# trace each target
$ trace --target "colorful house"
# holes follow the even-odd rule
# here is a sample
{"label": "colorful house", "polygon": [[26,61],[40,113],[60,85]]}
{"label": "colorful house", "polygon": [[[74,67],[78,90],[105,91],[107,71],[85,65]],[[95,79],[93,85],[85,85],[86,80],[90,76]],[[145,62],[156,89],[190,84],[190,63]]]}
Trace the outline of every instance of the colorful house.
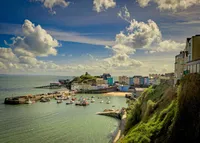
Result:
{"label": "colorful house", "polygon": [[129,77],[125,76],[119,76],[119,83],[127,85],[129,85]]}
{"label": "colorful house", "polygon": [[140,81],[139,85],[143,86],[144,84],[144,77],[140,77],[139,80]]}
{"label": "colorful house", "polygon": [[135,76],[134,75],[133,80],[135,86],[139,86],[140,84],[140,77],[143,77],[141,76]]}
{"label": "colorful house", "polygon": [[129,77],[129,85],[134,85],[134,81],[133,77]]}
{"label": "colorful house", "polygon": [[149,77],[144,77],[144,85],[147,86],[149,85]]}
{"label": "colorful house", "polygon": [[110,87],[111,86],[114,84],[114,80],[113,77],[109,77],[108,79],[107,77],[107,83]]}

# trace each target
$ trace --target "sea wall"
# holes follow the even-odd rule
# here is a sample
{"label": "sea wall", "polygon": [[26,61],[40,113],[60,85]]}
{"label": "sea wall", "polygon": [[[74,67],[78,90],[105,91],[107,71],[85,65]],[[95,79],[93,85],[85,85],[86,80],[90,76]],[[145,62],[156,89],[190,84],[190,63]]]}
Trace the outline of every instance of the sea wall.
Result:
{"label": "sea wall", "polygon": [[17,104],[25,104],[27,100],[33,101],[36,102],[42,99],[43,98],[54,98],[58,96],[62,96],[60,95],[66,96],[70,95],[70,92],[61,91],[59,92],[49,93],[45,94],[29,95],[23,96],[9,97],[5,98],[4,103],[5,104],[14,104],[12,105]]}

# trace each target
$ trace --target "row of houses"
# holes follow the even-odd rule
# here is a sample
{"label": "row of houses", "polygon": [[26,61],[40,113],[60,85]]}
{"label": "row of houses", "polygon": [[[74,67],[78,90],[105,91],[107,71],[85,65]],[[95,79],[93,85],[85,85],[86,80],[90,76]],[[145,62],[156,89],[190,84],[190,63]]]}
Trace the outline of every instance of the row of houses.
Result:
{"label": "row of houses", "polygon": [[180,51],[180,53],[179,54],[175,56],[175,83],[179,80],[185,75],[189,73],[200,73],[200,35],[195,35],[197,36],[192,36],[191,38],[187,38],[186,41],[186,45],[184,51]]}
{"label": "row of houses", "polygon": [[96,78],[96,82],[91,85],[92,84],[82,83],[74,83],[71,85],[71,89],[74,90],[91,90],[104,89],[110,87],[108,86],[112,86],[116,85],[119,87],[123,88],[122,90],[124,91],[125,89],[133,86],[136,87],[147,87],[150,85],[157,85],[164,81],[169,80],[167,81],[172,80],[173,82],[174,78],[174,73],[167,73],[163,75],[164,74],[151,74],[148,76],[134,76],[130,77],[126,76],[112,77],[110,74],[106,73],[104,74],[98,78]]}

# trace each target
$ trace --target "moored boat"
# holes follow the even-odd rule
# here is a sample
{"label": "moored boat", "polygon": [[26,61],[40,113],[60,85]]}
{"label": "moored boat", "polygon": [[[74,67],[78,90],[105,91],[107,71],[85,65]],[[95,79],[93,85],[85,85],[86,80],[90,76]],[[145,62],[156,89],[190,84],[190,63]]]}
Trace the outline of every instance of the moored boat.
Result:
{"label": "moored boat", "polygon": [[62,103],[62,100],[57,100],[58,105],[59,104]]}
{"label": "moored boat", "polygon": [[110,101],[107,101],[106,104],[110,104]]}
{"label": "moored boat", "polygon": [[91,103],[94,103],[96,101],[93,99],[92,98]]}

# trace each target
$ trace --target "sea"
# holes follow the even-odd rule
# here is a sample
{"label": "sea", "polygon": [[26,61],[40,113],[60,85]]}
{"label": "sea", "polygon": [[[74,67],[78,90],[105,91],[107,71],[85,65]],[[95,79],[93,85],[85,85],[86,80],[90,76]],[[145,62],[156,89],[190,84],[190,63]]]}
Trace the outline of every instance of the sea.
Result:
{"label": "sea", "polygon": [[[75,95],[78,97],[82,96],[87,97],[95,96],[95,103],[92,103],[88,106],[84,107],[72,105],[66,105],[65,102],[57,105],[56,100],[52,99],[49,103],[44,103],[38,102],[33,104],[13,105],[7,105],[3,104],[6,97],[11,97],[25,95],[30,94],[35,95],[33,94],[47,93],[51,92],[58,91],[58,89],[38,89],[33,87],[47,85],[52,82],[58,82],[59,79],[69,79],[73,77],[65,76],[53,76],[41,75],[43,76],[35,75],[0,75],[0,143],[107,143],[111,142],[112,138],[116,132],[117,128],[118,128],[119,120],[109,117],[104,116],[96,115],[97,112],[101,112],[105,109],[119,109],[127,106],[125,97],[110,97],[111,104],[106,104],[107,97],[99,94],[89,94]],[[96,97],[102,97],[105,103],[100,103],[101,100]]]}

